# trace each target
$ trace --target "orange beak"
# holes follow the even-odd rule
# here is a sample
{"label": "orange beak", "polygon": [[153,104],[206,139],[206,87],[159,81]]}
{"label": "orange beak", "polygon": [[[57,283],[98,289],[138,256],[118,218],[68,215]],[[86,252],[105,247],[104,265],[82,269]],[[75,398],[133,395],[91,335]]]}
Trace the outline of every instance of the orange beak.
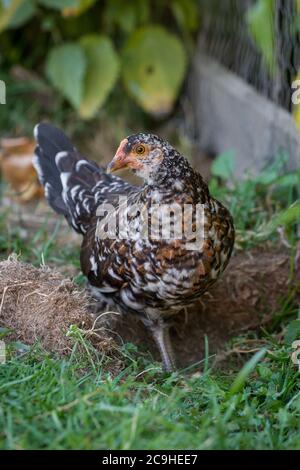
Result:
{"label": "orange beak", "polygon": [[132,156],[131,158],[125,151],[125,148],[128,142],[128,139],[123,139],[125,140],[122,140],[118,149],[113,159],[109,164],[107,167],[107,173],[111,173],[121,169],[125,169],[132,160]]}

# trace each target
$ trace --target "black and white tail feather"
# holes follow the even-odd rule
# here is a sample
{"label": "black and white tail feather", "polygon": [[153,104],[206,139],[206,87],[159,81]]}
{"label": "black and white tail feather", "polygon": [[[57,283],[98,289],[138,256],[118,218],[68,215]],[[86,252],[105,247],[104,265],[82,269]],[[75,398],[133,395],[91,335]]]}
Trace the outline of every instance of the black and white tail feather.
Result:
{"label": "black and white tail feather", "polygon": [[78,233],[85,234],[89,226],[90,220],[95,215],[98,204],[106,200],[108,195],[113,189],[114,193],[123,193],[131,189],[129,185],[119,178],[108,174],[96,163],[88,160],[80,154],[61,130],[47,123],[41,123],[35,126],[34,135],[37,141],[33,163],[38,175],[39,179],[45,190],[45,196],[49,204],[56,212],[64,215],[69,223]]}

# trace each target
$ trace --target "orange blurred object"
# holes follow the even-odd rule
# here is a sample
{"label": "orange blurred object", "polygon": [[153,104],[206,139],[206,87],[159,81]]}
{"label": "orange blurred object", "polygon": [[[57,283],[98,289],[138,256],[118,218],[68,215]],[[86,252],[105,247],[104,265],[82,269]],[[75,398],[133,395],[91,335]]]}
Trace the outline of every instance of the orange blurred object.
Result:
{"label": "orange blurred object", "polygon": [[9,184],[13,190],[13,197],[20,202],[25,203],[37,198],[43,197],[44,193],[43,189],[39,183],[36,172],[33,166],[32,161],[36,144],[34,140],[24,137],[16,138],[2,139],[0,143],[0,169],[4,180],[9,183]]}

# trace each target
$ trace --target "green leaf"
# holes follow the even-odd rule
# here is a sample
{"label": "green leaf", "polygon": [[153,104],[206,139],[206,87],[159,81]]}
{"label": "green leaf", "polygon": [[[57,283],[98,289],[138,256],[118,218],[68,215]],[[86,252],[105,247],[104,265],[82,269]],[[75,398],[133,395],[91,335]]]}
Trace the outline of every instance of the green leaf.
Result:
{"label": "green leaf", "polygon": [[11,333],[12,333],[13,330],[5,327],[0,327],[0,339],[4,339],[3,338]]}
{"label": "green leaf", "polygon": [[76,8],[79,6],[80,0],[38,0],[38,3],[48,8],[54,8],[52,9],[62,10],[65,8]]}
{"label": "green leaf", "polygon": [[110,28],[114,26],[118,27],[122,31],[126,33],[130,33],[135,29],[137,19],[136,14],[136,10],[135,5],[131,2],[125,2],[122,0],[111,0],[106,4],[105,14],[105,18],[106,22]]}
{"label": "green leaf", "polygon": [[268,186],[278,181],[279,178],[283,171],[286,164],[287,164],[288,158],[286,154],[281,154],[276,157],[276,158],[274,162],[262,170],[260,174],[255,177],[254,180],[257,184]]}
{"label": "green leaf", "polygon": [[11,343],[11,346],[20,353],[24,353],[30,351],[31,346],[24,343],[20,341],[16,341]]}
{"label": "green leaf", "polygon": [[287,331],[285,335],[284,341],[287,346],[291,346],[294,341],[299,340],[300,340],[300,321],[298,318],[297,320],[291,321],[289,325],[288,326]]}
{"label": "green leaf", "polygon": [[197,30],[199,26],[199,5],[197,0],[173,0],[170,5],[174,16],[179,26],[183,31],[187,30],[192,32]]}
{"label": "green leaf", "polygon": [[228,395],[231,396],[240,392],[243,388],[248,377],[255,368],[256,366],[266,354],[266,351],[267,350],[263,349],[259,351],[246,363],[238,374],[233,383],[229,391]]}
{"label": "green leaf", "polygon": [[122,0],[109,0],[106,4],[104,15],[106,24],[108,25],[109,29],[116,27],[116,29],[120,30],[126,34],[130,34],[135,30],[137,26],[148,21],[150,14],[150,9],[149,0],[132,0],[129,2]]}
{"label": "green leaf", "polygon": [[6,29],[11,28],[16,28],[24,24],[34,15],[36,10],[35,6],[31,0],[12,0],[4,6],[4,2],[0,3],[0,33]]}
{"label": "green leaf", "polygon": [[83,13],[85,12],[95,4],[96,0],[77,0],[77,5],[75,6],[68,7],[63,8],[63,13],[62,11],[63,16],[67,17],[72,16],[79,16]]}
{"label": "green leaf", "polygon": [[172,109],[176,100],[186,72],[186,56],[182,43],[178,38],[159,26],[149,26],[141,28],[132,34],[123,52],[122,71],[124,83],[129,93],[145,111],[155,116],[159,117],[167,115]]}
{"label": "green leaf", "polygon": [[274,215],[271,220],[267,223],[261,225],[258,229],[256,235],[255,233],[255,238],[259,241],[266,240],[271,235],[280,227],[287,227],[293,224],[300,223],[300,200],[298,200],[287,209],[281,211]]}
{"label": "green leaf", "polygon": [[51,50],[46,62],[46,72],[48,77],[56,89],[60,91],[64,97],[68,99],[75,108],[79,108],[82,99],[84,75],[87,67],[84,51],[80,45],[73,43],[68,43]]}
{"label": "green leaf", "polygon": [[232,176],[235,166],[235,155],[233,151],[228,151],[219,155],[214,161],[212,165],[211,170],[213,176],[219,177],[225,180],[230,178]]}
{"label": "green leaf", "polygon": [[247,11],[246,19],[250,32],[270,71],[273,74],[276,68],[275,59],[275,0],[257,0],[255,4]]}
{"label": "green leaf", "polygon": [[288,226],[294,223],[299,223],[300,221],[300,200],[298,200],[287,209],[280,212],[275,215],[270,221],[267,225],[265,231],[271,233],[275,231],[278,227],[283,226]]}
{"label": "green leaf", "polygon": [[276,183],[278,187],[280,187],[293,188],[293,187],[298,185],[299,188],[300,184],[300,172],[298,171],[299,172],[291,173],[287,174],[282,176],[277,179]]}
{"label": "green leaf", "polygon": [[119,59],[111,41],[108,37],[93,35],[83,37],[80,41],[80,44],[85,53],[87,61],[87,68],[84,80],[84,85],[82,98],[79,109],[80,115],[84,118],[91,118],[103,104],[116,82],[119,70]]}
{"label": "green leaf", "polygon": [[24,0],[17,9],[9,22],[8,28],[17,28],[21,26],[22,26],[34,16],[36,12],[36,8],[33,2],[29,0]]}

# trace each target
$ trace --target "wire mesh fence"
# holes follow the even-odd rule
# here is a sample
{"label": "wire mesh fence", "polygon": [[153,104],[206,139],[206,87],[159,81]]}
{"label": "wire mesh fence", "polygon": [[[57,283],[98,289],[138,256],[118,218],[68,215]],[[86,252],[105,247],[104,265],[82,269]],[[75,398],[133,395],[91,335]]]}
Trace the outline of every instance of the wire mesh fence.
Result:
{"label": "wire mesh fence", "polygon": [[202,24],[200,38],[200,47],[205,53],[214,58],[230,70],[236,73],[254,87],[262,94],[288,111],[292,111],[292,85],[300,69],[300,0],[201,0]]}

